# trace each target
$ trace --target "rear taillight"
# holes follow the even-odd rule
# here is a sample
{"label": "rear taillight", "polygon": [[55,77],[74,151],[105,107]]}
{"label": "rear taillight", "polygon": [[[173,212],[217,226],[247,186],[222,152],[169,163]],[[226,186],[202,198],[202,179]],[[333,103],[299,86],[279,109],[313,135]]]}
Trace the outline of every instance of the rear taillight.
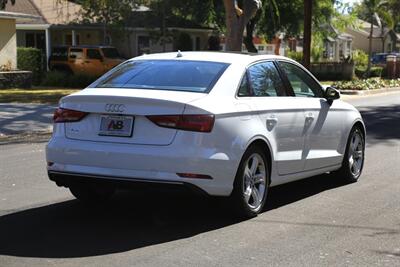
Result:
{"label": "rear taillight", "polygon": [[152,115],[146,117],[157,125],[161,127],[171,128],[188,131],[205,132],[211,132],[214,124],[214,115]]}
{"label": "rear taillight", "polygon": [[59,108],[57,108],[54,113],[53,118],[53,122],[55,123],[74,122],[80,121],[81,119],[85,117],[88,113],[74,110]]}

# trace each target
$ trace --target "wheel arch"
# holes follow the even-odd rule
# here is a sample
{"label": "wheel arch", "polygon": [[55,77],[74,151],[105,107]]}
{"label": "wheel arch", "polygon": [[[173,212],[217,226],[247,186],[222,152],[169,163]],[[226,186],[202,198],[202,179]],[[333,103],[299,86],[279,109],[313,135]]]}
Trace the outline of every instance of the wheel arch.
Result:
{"label": "wheel arch", "polygon": [[246,151],[252,146],[257,146],[262,148],[267,158],[267,163],[270,175],[269,183],[271,183],[272,166],[273,158],[272,149],[270,143],[266,139],[259,136],[256,136],[249,142],[245,150]]}

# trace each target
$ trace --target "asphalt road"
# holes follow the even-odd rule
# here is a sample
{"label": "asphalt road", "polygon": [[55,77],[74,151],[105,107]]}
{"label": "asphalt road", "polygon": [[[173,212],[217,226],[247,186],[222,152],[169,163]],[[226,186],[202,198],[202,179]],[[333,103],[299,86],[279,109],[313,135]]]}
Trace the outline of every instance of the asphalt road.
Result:
{"label": "asphalt road", "polygon": [[256,218],[244,221],[237,220],[220,210],[224,207],[221,203],[180,193],[175,194],[138,189],[133,192],[123,192],[105,206],[94,208],[85,207],[71,197],[68,191],[57,187],[46,179],[43,143],[8,145],[0,146],[0,266],[211,266],[400,266],[400,93],[391,95],[358,98],[350,101],[361,108],[368,129],[365,169],[360,181],[354,184],[346,185],[337,181],[331,176],[325,175],[273,188],[264,212]]}

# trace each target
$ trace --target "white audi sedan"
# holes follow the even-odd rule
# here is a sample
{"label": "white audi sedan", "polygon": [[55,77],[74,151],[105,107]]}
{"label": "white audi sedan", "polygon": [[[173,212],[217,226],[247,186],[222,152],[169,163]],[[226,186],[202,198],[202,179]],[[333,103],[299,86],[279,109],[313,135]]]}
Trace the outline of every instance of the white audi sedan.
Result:
{"label": "white audi sedan", "polygon": [[357,181],[363,169],[365,141],[365,127],[360,113],[351,105],[341,101],[339,92],[331,87],[325,88],[304,68],[296,62],[284,57],[211,52],[179,52],[147,55],[134,58],[118,66],[100,78],[84,90],[62,98],[54,115],[54,129],[52,137],[47,146],[47,166],[49,178],[60,186],[68,187],[75,197],[83,201],[98,202],[110,198],[119,186],[134,183],[174,184],[194,188],[213,196],[226,196],[235,210],[246,216],[254,216],[261,211],[266,201],[270,187],[324,173],[331,172],[341,179],[351,182]]}

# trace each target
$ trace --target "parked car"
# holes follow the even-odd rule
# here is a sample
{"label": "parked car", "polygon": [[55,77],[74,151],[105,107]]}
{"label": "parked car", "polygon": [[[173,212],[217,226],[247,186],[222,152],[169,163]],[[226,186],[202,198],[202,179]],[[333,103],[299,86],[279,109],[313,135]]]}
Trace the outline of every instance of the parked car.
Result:
{"label": "parked car", "polygon": [[120,57],[120,56],[116,48],[109,46],[57,46],[52,48],[52,52],[49,61],[49,68],[52,70],[61,71],[76,74],[84,74],[90,76],[100,76],[125,60]]}
{"label": "parked car", "polygon": [[256,56],[228,53],[206,52],[181,52],[139,56],[124,63],[99,79],[87,89],[62,98],[54,115],[54,131],[46,150],[49,178],[60,186],[68,187],[74,196],[83,201],[96,201],[105,200],[112,196],[118,186],[124,183],[146,183],[185,185],[196,188],[210,195],[229,197],[234,208],[242,215],[253,216],[260,212],[266,201],[270,187],[324,173],[335,172],[338,179],[354,183],[359,179],[364,165],[365,127],[361,115],[353,106],[339,100],[340,93],[332,87],[323,88],[310,72],[291,59],[270,55]]}
{"label": "parked car", "polygon": [[372,64],[379,65],[383,67],[386,67],[387,60],[387,56],[392,55],[398,57],[400,57],[400,53],[396,53],[394,52],[392,53],[377,53],[372,56],[371,60]]}

